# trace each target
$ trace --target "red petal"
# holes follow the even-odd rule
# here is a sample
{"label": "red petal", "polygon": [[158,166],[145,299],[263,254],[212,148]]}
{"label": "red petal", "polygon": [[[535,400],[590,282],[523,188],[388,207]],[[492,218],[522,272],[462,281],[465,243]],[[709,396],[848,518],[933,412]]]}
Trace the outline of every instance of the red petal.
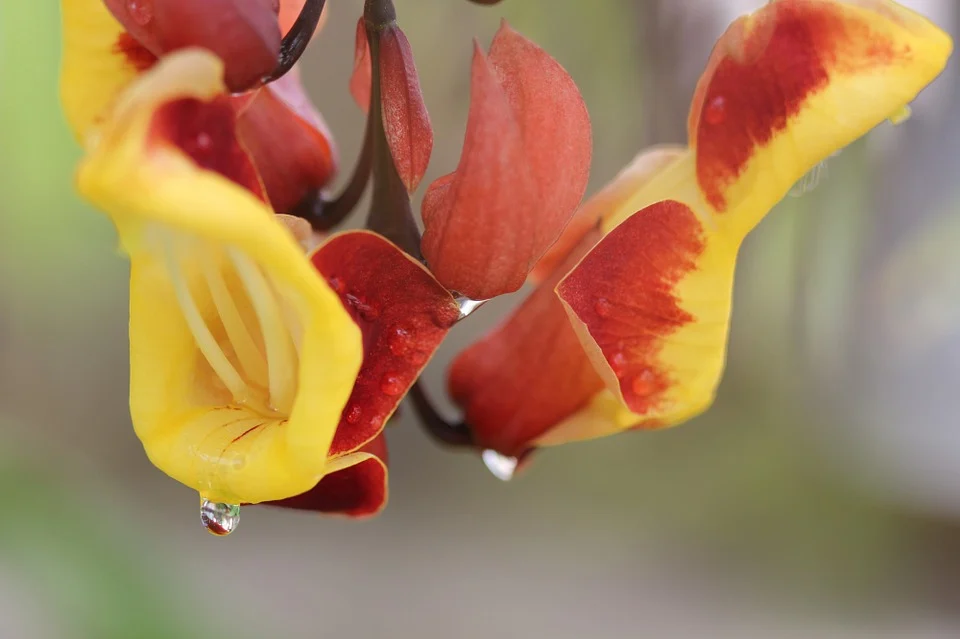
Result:
{"label": "red petal", "polygon": [[240,113],[238,120],[238,132],[244,145],[250,153],[265,185],[272,205],[277,212],[286,212],[296,204],[309,192],[325,185],[335,172],[337,160],[336,152],[325,124],[305,93],[300,82],[298,69],[294,67],[287,75],[258,91],[251,97],[239,97]]}
{"label": "red petal", "polygon": [[553,290],[562,275],[575,265],[599,238],[599,231],[588,234],[549,279],[545,280],[504,324],[488,336],[468,348],[454,361],[449,374],[450,394],[462,408],[480,447],[494,449],[506,455],[517,456],[526,451],[534,440],[585,405],[603,386],[603,382],[586,355],[561,303]]}
{"label": "red petal", "polygon": [[219,97],[207,103],[193,98],[180,99],[161,106],[154,115],[151,123],[150,144],[169,144],[175,146],[202,168],[219,173],[263,199],[263,190],[255,169],[248,155],[240,145],[237,138],[235,110],[228,97]]}
{"label": "red petal", "polygon": [[355,46],[354,68],[349,83],[349,90],[359,107],[366,113],[369,109],[372,79],[372,72],[371,59],[364,20],[362,16],[357,23]]}
{"label": "red petal", "polygon": [[422,249],[438,279],[450,288],[479,300],[519,289],[532,266],[558,237],[576,209],[586,187],[591,153],[590,123],[585,105],[572,79],[553,58],[503,23],[494,40],[488,60],[476,46],[473,62],[471,84],[471,103],[462,155],[456,172],[431,185],[423,201],[424,236]]}
{"label": "red petal", "polygon": [[385,29],[380,35],[380,46],[381,96],[385,133],[397,171],[410,193],[415,191],[428,166],[433,145],[433,132],[422,94],[410,44],[405,35],[398,27]]}
{"label": "red petal", "polygon": [[664,338],[696,319],[679,305],[677,284],[685,275],[698,268],[697,259],[705,248],[702,223],[688,206],[674,201],[664,201],[652,205],[633,215],[608,234],[557,287],[557,294],[586,328],[617,380],[621,395],[632,412],[643,415],[657,407],[663,393],[671,387],[671,373],[662,367],[658,355]]}
{"label": "red petal", "polygon": [[156,55],[182,48],[197,46],[209,49],[225,62],[225,81],[230,89],[236,91],[244,90],[254,85],[276,66],[281,40],[277,16],[278,6],[276,0],[155,0],[106,0],[107,6],[133,36]]}
{"label": "red petal", "polygon": [[363,334],[364,360],[352,394],[345,408],[330,453],[331,457],[354,451],[376,436],[459,316],[459,309],[453,298],[426,269],[384,238],[366,231],[354,231],[333,236],[312,255],[313,263],[338,293]]}
{"label": "red petal", "polygon": [[374,515],[381,511],[386,504],[388,495],[387,449],[384,436],[380,435],[357,452],[365,458],[357,463],[327,475],[310,491],[291,498],[265,503],[269,505],[300,510],[307,510],[324,513],[335,513],[353,517],[362,517]]}

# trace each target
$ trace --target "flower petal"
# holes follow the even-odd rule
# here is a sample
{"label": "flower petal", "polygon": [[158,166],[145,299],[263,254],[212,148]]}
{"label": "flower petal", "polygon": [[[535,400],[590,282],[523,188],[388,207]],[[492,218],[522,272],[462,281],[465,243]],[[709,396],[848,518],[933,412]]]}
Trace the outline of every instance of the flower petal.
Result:
{"label": "flower petal", "polygon": [[415,191],[428,166],[433,145],[433,132],[421,90],[410,44],[400,27],[387,27],[379,33],[379,52],[381,79],[382,114],[386,137],[397,172],[410,193]]}
{"label": "flower petal", "polygon": [[105,0],[105,4],[133,37],[157,56],[176,50],[191,47],[207,48],[225,62],[225,82],[232,91],[245,90],[255,85],[277,65],[281,38],[277,15],[278,7],[276,0],[164,0]]}
{"label": "flower petal", "polygon": [[362,16],[358,21],[356,31],[355,45],[354,68],[349,83],[349,91],[357,104],[366,114],[369,109],[372,78],[372,65],[364,18]]}
{"label": "flower petal", "polygon": [[271,203],[277,212],[287,212],[309,193],[326,185],[335,172],[337,165],[337,152],[328,128],[303,89],[298,66],[294,68],[283,77],[251,95],[235,99],[238,104],[238,135],[243,145],[251,155],[266,189]]}
{"label": "flower petal", "polygon": [[611,391],[637,416],[633,423],[651,427],[672,425],[698,414],[711,403],[723,369],[729,321],[734,269],[739,242],[731,242],[705,225],[688,205],[668,200],[651,205],[633,215],[606,235],[560,283],[556,289],[585,348]]}
{"label": "flower petal", "polygon": [[60,94],[67,122],[78,140],[83,141],[91,127],[99,121],[106,110],[120,92],[141,72],[151,67],[157,58],[132,38],[106,8],[101,0],[61,0],[63,27],[63,58],[60,81]]}
{"label": "flower petal", "polygon": [[586,355],[562,305],[553,290],[560,279],[593,245],[600,236],[595,229],[588,233],[553,273],[540,284],[504,324],[460,354],[450,367],[448,384],[451,396],[464,412],[464,421],[469,425],[479,447],[492,449],[509,456],[521,456],[546,432],[588,405],[592,398],[603,389],[603,382]]}
{"label": "flower petal", "polygon": [[331,462],[331,470],[315,487],[303,494],[282,500],[267,503],[267,505],[293,509],[338,514],[356,518],[376,515],[385,507],[388,497],[388,459],[385,437],[381,434],[361,449]]}
{"label": "flower petal", "polygon": [[425,228],[422,250],[436,276],[446,286],[475,299],[484,299],[519,289],[533,265],[557,238],[577,207],[587,183],[591,153],[590,121],[583,100],[571,78],[553,58],[503,23],[495,38],[488,58],[475,46],[471,82],[471,105],[461,159],[456,172],[433,183],[424,197],[422,212]]}
{"label": "flower petal", "polygon": [[689,143],[696,153],[696,177],[707,203],[721,215],[735,211],[723,224],[734,224],[743,235],[812,167],[899,111],[942,71],[953,46],[948,35],[922,17],[888,0],[777,0],[733,23],[717,44],[696,89],[689,120]]}
{"label": "flower petal", "polygon": [[337,456],[356,450],[377,435],[459,316],[459,309],[454,299],[425,268],[383,237],[367,231],[355,231],[334,235],[312,255],[313,264],[339,294],[344,305],[363,334],[364,359],[352,393],[343,412],[330,455]]}
{"label": "flower petal", "polygon": [[[77,176],[80,193],[103,208],[115,223],[123,249],[131,259],[130,320],[131,363],[130,404],[135,429],[151,460],[163,471],[214,501],[255,503],[298,495],[315,486],[328,470],[327,453],[362,359],[361,335],[337,297],[317,274],[288,230],[257,197],[236,185],[236,145],[219,114],[223,94],[222,63],[205,50],[186,50],[168,56],[130,87],[96,136]],[[199,123],[217,123],[184,138]],[[219,116],[207,122],[203,117],[209,107]]]}

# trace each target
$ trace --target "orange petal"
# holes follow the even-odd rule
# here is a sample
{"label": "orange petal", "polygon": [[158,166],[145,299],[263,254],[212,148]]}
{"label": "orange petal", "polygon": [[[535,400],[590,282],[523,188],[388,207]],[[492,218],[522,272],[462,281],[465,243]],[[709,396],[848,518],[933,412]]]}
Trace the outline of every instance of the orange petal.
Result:
{"label": "orange petal", "polygon": [[363,363],[351,396],[344,410],[330,453],[334,457],[354,451],[377,435],[459,316],[459,309],[453,298],[425,268],[381,236],[363,230],[334,235],[312,255],[315,266],[328,280],[361,330],[364,348]]}
{"label": "orange petal", "polygon": [[379,513],[386,504],[388,496],[388,461],[385,437],[381,434],[360,450],[340,458],[331,464],[341,466],[328,474],[311,490],[300,495],[282,500],[263,503],[268,505],[286,508],[344,515],[350,517],[367,517]]}
{"label": "orange petal", "polygon": [[893,117],[941,72],[953,47],[949,37],[926,19],[888,0],[778,0],[733,23],[717,43],[695,93],[689,119],[689,143],[696,153],[696,175],[704,198],[719,214],[737,209],[732,221],[743,235],[814,165],[858,138],[888,117]]}
{"label": "orange petal", "polygon": [[409,193],[415,191],[428,166],[433,145],[433,132],[421,90],[410,44],[400,27],[389,27],[380,32],[379,47],[382,114],[386,137],[396,169]]}
{"label": "orange petal", "polygon": [[728,242],[724,236],[709,230],[688,205],[668,200],[644,208],[611,231],[556,287],[585,348],[608,386],[636,417],[633,421],[650,427],[672,425],[704,410],[711,402],[723,368],[735,260],[739,242]]}
{"label": "orange petal", "polygon": [[567,72],[541,49],[503,24],[494,39],[488,60],[475,45],[471,83],[471,104],[463,150],[456,172],[432,184],[425,195],[422,210],[425,229],[422,251],[442,284],[475,299],[484,299],[519,289],[533,265],[559,236],[583,195],[588,176],[591,151],[590,119],[578,90]]}
{"label": "orange petal", "polygon": [[506,455],[517,456],[527,451],[540,436],[588,404],[592,397],[603,389],[603,382],[586,355],[560,301],[552,290],[562,275],[575,265],[600,236],[593,230],[581,242],[558,269],[534,291],[502,326],[458,355],[449,372],[449,391],[455,402],[463,408],[465,422],[470,425],[478,447],[494,449]]}
{"label": "orange petal", "polygon": [[356,32],[354,66],[349,85],[350,92],[359,107],[366,113],[369,109],[372,78],[372,72],[371,59],[364,18],[362,17],[358,20]]}
{"label": "orange petal", "polygon": [[277,65],[281,37],[277,15],[278,6],[275,0],[166,0],[106,0],[107,5],[116,17],[136,39],[155,54],[159,55],[175,50],[197,46],[210,50],[225,62],[225,81],[230,90],[241,91],[255,85]]}
{"label": "orange petal", "polygon": [[337,153],[326,125],[306,94],[300,81],[299,69],[295,66],[289,73],[252,95],[235,98],[239,106],[238,131],[242,142],[250,153],[265,185],[272,205],[277,212],[287,212],[310,192],[325,186],[334,173],[337,165]]}

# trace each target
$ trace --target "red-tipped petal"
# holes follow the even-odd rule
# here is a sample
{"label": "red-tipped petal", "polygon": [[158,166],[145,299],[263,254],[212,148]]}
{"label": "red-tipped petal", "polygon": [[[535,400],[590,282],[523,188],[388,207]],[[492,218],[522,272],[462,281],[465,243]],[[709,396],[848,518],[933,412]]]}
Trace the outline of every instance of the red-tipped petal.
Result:
{"label": "red-tipped petal", "polygon": [[397,171],[409,192],[415,191],[428,166],[433,145],[433,131],[421,90],[410,44],[402,30],[393,26],[381,32],[379,53],[381,78],[380,82],[383,119],[386,136]]}
{"label": "red-tipped petal", "polygon": [[492,333],[470,347],[457,357],[449,371],[449,388],[451,396],[464,410],[465,420],[471,427],[479,446],[514,456],[524,453],[540,436],[585,406],[603,387],[603,382],[586,355],[561,303],[553,290],[562,275],[575,265],[599,237],[599,233],[595,231],[588,234],[549,279],[543,282],[507,321]]}
{"label": "red-tipped petal", "polygon": [[519,289],[533,265],[556,240],[576,209],[586,187],[591,153],[590,121],[584,104],[572,79],[553,58],[504,24],[495,37],[488,60],[477,47],[474,55],[471,83],[471,103],[462,155],[456,172],[431,185],[423,201],[424,236],[422,250],[439,280],[450,288],[480,300]]}
{"label": "red-tipped petal", "polygon": [[276,66],[281,38],[277,14],[278,6],[275,0],[157,0],[106,0],[106,4],[136,39],[157,55],[178,49],[195,46],[206,48],[225,61],[225,82],[231,90],[240,91],[253,86]]}
{"label": "red-tipped petal", "polygon": [[300,83],[299,72],[295,66],[289,73],[250,96],[245,96],[237,99],[239,109],[238,130],[242,142],[251,155],[265,185],[272,205],[277,212],[287,212],[309,192],[325,185],[336,171],[337,154],[327,127],[320,115],[313,106]]}
{"label": "red-tipped petal", "polygon": [[354,231],[333,236],[312,255],[313,263],[338,294],[363,334],[364,360],[351,396],[345,408],[330,452],[332,457],[356,450],[376,436],[459,316],[459,309],[454,299],[425,268],[381,236],[365,231]]}
{"label": "red-tipped petal", "polygon": [[349,86],[350,93],[360,108],[366,113],[369,109],[371,91],[372,75],[371,57],[363,16],[358,20],[356,33],[354,65],[353,72],[350,79]]}
{"label": "red-tipped petal", "polygon": [[609,387],[646,426],[665,426],[680,422],[705,409],[712,400],[723,367],[734,267],[738,244],[710,231],[687,205],[669,199],[646,207],[612,230],[557,286],[556,291],[565,305],[586,349]]}
{"label": "red-tipped petal", "polygon": [[268,505],[293,509],[344,515],[350,517],[367,517],[379,513],[386,504],[388,496],[388,461],[385,437],[381,434],[358,451],[347,455],[334,462],[343,467],[328,474],[310,491],[291,498],[264,503]]}
{"label": "red-tipped petal", "polygon": [[149,139],[151,144],[171,144],[177,147],[203,169],[214,171],[243,187],[261,199],[265,199],[257,173],[249,157],[238,141],[235,112],[229,98],[221,96],[207,102],[192,98],[186,98],[167,103],[158,109],[152,119]]}

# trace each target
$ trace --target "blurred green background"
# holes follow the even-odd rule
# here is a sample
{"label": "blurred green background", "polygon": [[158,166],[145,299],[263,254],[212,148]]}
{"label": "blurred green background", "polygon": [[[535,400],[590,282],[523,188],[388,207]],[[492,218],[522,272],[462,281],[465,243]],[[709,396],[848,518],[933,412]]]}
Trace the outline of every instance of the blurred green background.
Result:
{"label": "blurred green background", "polygon": [[[0,504],[0,637],[360,637],[938,637],[960,637],[960,285],[959,98],[955,63],[914,105],[914,117],[901,126],[884,125],[831,161],[813,192],[785,200],[749,239],[739,266],[729,367],[715,408],[683,427],[549,450],[512,483],[499,483],[474,456],[440,450],[419,433],[409,409],[391,430],[391,504],[381,517],[361,524],[250,507],[233,537],[215,540],[200,529],[197,496],[150,467],[130,427],[126,403],[126,267],[107,221],[75,197],[71,175],[80,150],[65,127],[58,106],[59,8],[56,2],[2,2],[0,17]],[[396,0],[401,23],[412,42],[438,141],[426,183],[456,166],[466,113],[471,36],[487,44],[502,16],[553,54],[578,81],[594,121],[595,157],[591,189],[598,188],[647,143],[683,141],[688,99],[711,46],[733,16],[761,5],[760,0],[597,0],[593,2],[510,0],[490,9],[459,0]],[[346,91],[361,0],[334,0],[326,28],[308,52],[304,78],[339,141],[343,166],[350,167],[360,142],[364,120]],[[457,329],[426,377],[436,396],[449,358],[518,302],[516,297],[488,304]],[[960,10],[952,0],[905,1],[957,34]]]}

